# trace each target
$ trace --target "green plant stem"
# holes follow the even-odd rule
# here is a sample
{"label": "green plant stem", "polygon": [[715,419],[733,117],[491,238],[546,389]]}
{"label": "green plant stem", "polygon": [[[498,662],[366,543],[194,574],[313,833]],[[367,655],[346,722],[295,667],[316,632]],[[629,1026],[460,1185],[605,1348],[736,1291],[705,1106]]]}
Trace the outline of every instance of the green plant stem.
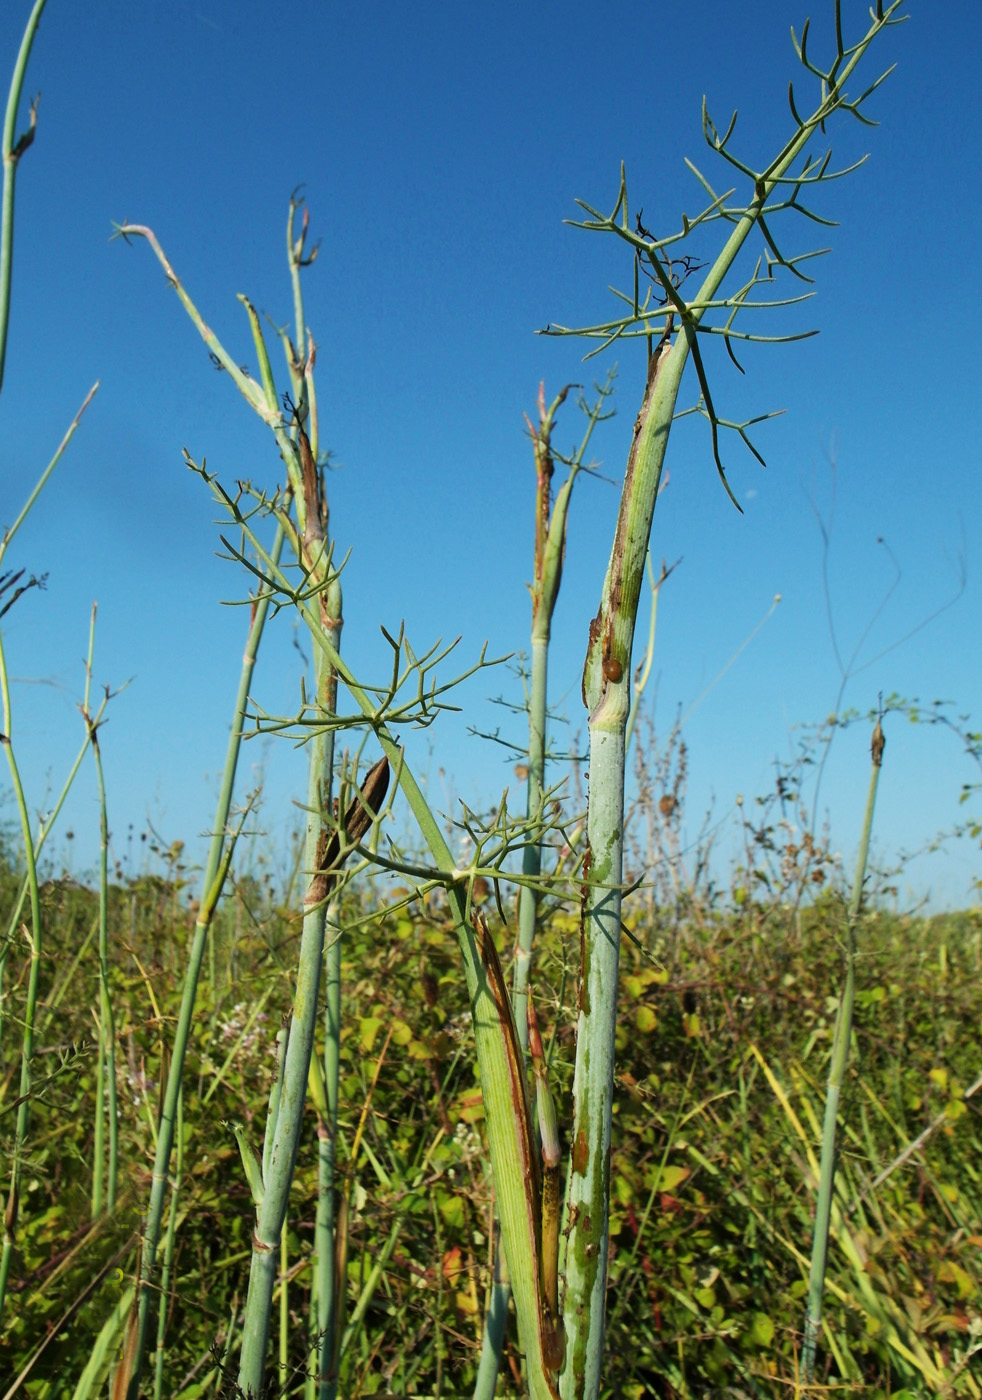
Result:
{"label": "green plant stem", "polygon": [[317,1304],[313,1319],[316,1323],[320,1400],[332,1400],[337,1391],[339,1357],[335,1354],[336,1316],[342,1300],[335,1297],[335,1282],[339,1281],[335,1263],[339,1244],[335,1236],[335,1191],[340,1073],[341,1001],[341,943],[340,904],[333,899],[328,907],[326,924],[324,1024],[325,1042],[323,1065],[327,1108],[325,1130],[318,1139],[318,1197],[315,1230],[316,1234]]}
{"label": "green plant stem", "polygon": [[[13,1255],[19,1210],[21,1164],[28,1131],[35,1027],[37,1011],[42,939],[38,877],[38,853],[79,768],[90,739],[88,733],[47,827],[41,822],[36,836],[32,831],[27,802],[13,748],[13,721],[8,670],[0,631],[0,702],[3,711],[0,744],[6,754],[20,821],[26,868],[25,881],[11,916],[9,928],[12,937],[20,925],[28,942],[31,961],[21,1043],[21,1069],[19,1099],[12,1152],[10,1185],[5,1209],[2,1251],[0,1255],[0,1314],[2,1318]],[[55,454],[39,478],[17,518],[0,539],[0,563],[62,455],[98,387],[98,382],[89,392]],[[30,900],[31,928],[19,924],[24,903]],[[8,939],[0,956],[0,989],[6,962]],[[21,50],[24,63],[30,46]],[[40,16],[41,5],[36,8],[36,17]],[[0,1019],[0,1038],[4,1026]],[[0,328],[5,338],[5,323]]]}
{"label": "green plant stem", "polygon": [[280,1279],[279,1302],[278,1369],[278,1378],[281,1389],[286,1389],[289,1376],[289,1342],[290,1332],[289,1309],[289,1245],[287,1224],[285,1220],[281,1233],[279,1251],[279,1273]]}
{"label": "green plant stem", "polygon": [[[547,1361],[551,1341],[542,1308],[538,1240],[530,1184],[535,1173],[527,1098],[520,1103],[524,1079],[509,1048],[510,1038],[502,1031],[505,1018],[512,1017],[510,999],[504,997],[489,971],[485,941],[479,939],[470,916],[470,892],[477,870],[457,868],[438,820],[432,812],[395,736],[378,714],[374,697],[357,681],[332,644],[315,611],[292,591],[287,577],[264,556],[270,579],[291,598],[310,629],[314,645],[324,652],[378,740],[446,886],[454,931],[461,951],[472,1014],[494,1177],[506,1254],[512,1262],[514,1291],[521,1343],[527,1355],[530,1400],[555,1400],[556,1393]],[[255,545],[229,496],[221,497]]]}
{"label": "green plant stem", "polygon": [[[321,874],[325,851],[332,835],[331,816],[335,743],[333,727],[316,730],[308,747],[309,759],[305,867],[309,874],[295,996],[272,1148],[267,1141],[268,1171],[256,1228],[248,1293],[244,1315],[239,1384],[247,1395],[260,1393],[263,1384],[274,1278],[271,1251],[283,1230],[300,1139],[314,1040],[321,971],[324,967],[327,982],[326,1037],[324,1075],[328,1109],[326,1131],[318,1145],[318,1204],[315,1234],[317,1281],[317,1356],[322,1400],[335,1395],[334,1321],[335,1251],[334,1186],[340,1046],[340,927],[325,947],[329,900],[325,896]],[[343,625],[341,578],[331,567],[331,548],[327,530],[327,504],[318,465],[318,429],[310,350],[301,386],[298,363],[287,352],[295,393],[302,386],[310,437],[298,420],[296,429],[303,472],[303,496],[298,498],[298,520],[302,534],[301,561],[310,580],[317,584],[317,624],[330,639],[334,655],[338,653]],[[315,648],[314,659],[316,703],[322,714],[336,714],[337,673],[330,655]],[[291,200],[287,242],[294,289],[298,347],[304,334],[300,273],[305,230],[296,242],[291,235],[296,202]]]}
{"label": "green plant stem", "polygon": [[[645,247],[664,294],[662,339],[649,357],[647,381],[630,448],[614,540],[598,613],[591,626],[582,690],[589,716],[590,783],[582,927],[581,985],[573,1095],[574,1117],[565,1213],[567,1237],[563,1305],[567,1344],[560,1386],[562,1400],[593,1400],[599,1393],[604,1344],[604,1315],[609,1237],[609,1163],[623,875],[625,755],[632,650],[645,563],[666,450],[685,363],[692,353],[708,411],[708,387],[695,339],[703,319],[772,195],[786,192],[785,179],[814,134],[845,100],[845,86],[875,36],[891,21],[896,5],[875,13],[866,37],[835,60],[833,81],[822,81],[820,104],[805,121],[796,115],[796,131],[762,173],[753,177],[753,197],[742,211],[729,214],[733,229],[692,300],[686,302],[652,244]],[[624,172],[614,217],[591,224],[631,240]],[[675,315],[682,323],[673,343],[671,335]],[[714,435],[719,424],[710,413]]]}
{"label": "green plant stem", "polygon": [[688,351],[687,338],[680,334],[673,347],[667,340],[652,356],[647,386],[628,463],[615,542],[598,617],[590,627],[591,641],[584,676],[584,694],[590,713],[590,787],[587,828],[580,1001],[574,1081],[574,1122],[565,1209],[567,1235],[563,1307],[567,1346],[559,1393],[567,1400],[598,1394],[603,1349],[609,1202],[609,1164],[622,894],[626,729],[629,711],[631,648],[652,519],[674,408]]}
{"label": "green plant stem", "polygon": [[47,0],[35,0],[21,43],[9,91],[2,138],[3,188],[0,222],[0,390],[3,384],[9,321],[12,274],[16,173],[19,160],[33,141],[36,122],[37,101],[31,106],[29,129],[18,138],[16,134],[17,116],[29,59],[35,35]]}
{"label": "green plant stem", "polygon": [[[135,1366],[127,1394],[128,1400],[138,1400],[140,1378],[148,1334],[157,1248],[161,1231],[169,1165],[173,1147],[177,1107],[202,961],[209,933],[231,857],[229,823],[235,779],[253,673],[271,599],[270,591],[264,590],[257,596],[243,659],[209,853],[202,882],[199,912],[191,945],[164,1098],[157,1143],[142,1256],[139,1307],[139,1339]],[[278,525],[269,558],[279,562],[285,540],[285,529]]]}
{"label": "green plant stem", "polygon": [[[319,893],[317,876],[330,835],[331,789],[334,741],[332,729],[318,731],[310,742],[305,863],[310,879],[305,904],[296,985],[274,1131],[262,1201],[254,1234],[248,1294],[244,1313],[238,1384],[247,1396],[260,1396],[264,1383],[271,1308],[276,1275],[276,1255],[284,1225],[300,1138],[314,1038],[325,937],[326,903]],[[329,657],[317,650],[314,660],[318,702],[330,715],[335,711],[337,682]],[[319,1307],[330,1311],[334,1302],[331,1290],[321,1294],[323,1275],[319,1282]],[[327,621],[333,638],[339,641],[342,622],[339,612]],[[327,1248],[330,1242],[318,1229],[318,1249]]]}
{"label": "green plant stem", "polygon": [[633,731],[652,668],[655,645],[658,606],[660,595],[660,589],[669,572],[663,567],[662,575],[656,583],[654,576],[649,551],[646,560],[646,572],[652,597],[648,636],[643,661],[639,664],[638,672],[633,681],[633,693],[625,737],[625,749],[629,750]]}
{"label": "green plant stem", "polygon": [[[595,426],[606,416],[602,410],[612,390],[612,370],[588,415],[588,425],[580,445],[569,465],[569,475],[552,503],[552,482],[555,468],[551,438],[557,411],[565,400],[570,386],[565,387],[546,410],[544,381],[540,387],[538,427],[526,419],[533,443],[537,487],[534,574],[532,590],[531,672],[528,708],[529,729],[526,815],[531,828],[542,828],[547,739],[548,659],[552,621],[560,587],[565,549],[569,506],[575,478],[581,468]],[[538,915],[542,851],[541,840],[532,838],[524,846],[522,870],[528,881],[520,886],[518,901],[518,934],[511,995],[516,1028],[523,1053],[527,1053],[529,1037],[527,1007],[533,944]],[[496,1239],[492,1281],[473,1400],[492,1400],[503,1350],[511,1286],[499,1232]]]}
{"label": "green plant stem", "polygon": [[174,1180],[171,1194],[167,1231],[164,1244],[163,1265],[161,1273],[161,1294],[162,1304],[158,1311],[156,1347],[154,1361],[154,1400],[164,1400],[163,1373],[165,1349],[165,1338],[168,1315],[168,1304],[174,1272],[181,1194],[184,1172],[184,1142],[183,1087],[178,1093],[177,1106],[177,1124]]}
{"label": "green plant stem", "polygon": [[[97,1218],[102,1213],[104,1173],[106,1185],[106,1209],[111,1214],[115,1210],[118,1172],[118,1116],[115,1049],[115,1025],[109,982],[108,911],[108,865],[109,837],[106,793],[98,731],[102,709],[95,718],[91,717],[90,696],[96,615],[97,609],[94,603],[91,615],[89,648],[86,666],[86,686],[82,712],[95,763],[100,819],[99,897],[99,982],[100,1010],[97,1082],[97,1109],[94,1125],[92,1217]],[[104,1138],[107,1119],[109,1143],[108,1163],[104,1162]]]}
{"label": "green plant stem", "polygon": [[813,1382],[817,1342],[821,1327],[822,1299],[826,1269],[834,1182],[836,1137],[840,1096],[849,1059],[855,992],[856,931],[862,907],[862,897],[877,789],[885,740],[879,720],[873,732],[871,769],[866,806],[848,915],[844,982],[836,1018],[825,1105],[818,1189],[810,1268],[809,1291],[802,1346],[802,1370],[807,1385]]}
{"label": "green plant stem", "polygon": [[[33,848],[35,863],[39,861],[46,841],[54,827],[83,762],[89,747],[90,737],[87,731],[56,800],[47,817],[39,821],[33,840]],[[22,882],[12,907],[0,953],[0,991],[2,984],[8,950],[13,944],[25,905],[30,899],[30,878],[28,872]],[[2,1044],[3,1019],[0,1013],[0,1044]],[[105,702],[103,700],[96,721],[100,721]]]}
{"label": "green plant stem", "polygon": [[3,710],[2,746],[5,750],[21,826],[31,910],[31,927],[20,926],[29,948],[30,962],[21,1047],[21,1067],[17,1112],[11,1156],[10,1181],[4,1218],[2,1253],[0,1257],[0,1320],[2,1320],[10,1269],[14,1250],[19,1210],[21,1171],[28,1130],[34,1046],[34,1032],[37,1009],[43,934],[35,846],[26,799],[11,739],[12,723],[8,675],[2,639],[0,634],[0,694]]}

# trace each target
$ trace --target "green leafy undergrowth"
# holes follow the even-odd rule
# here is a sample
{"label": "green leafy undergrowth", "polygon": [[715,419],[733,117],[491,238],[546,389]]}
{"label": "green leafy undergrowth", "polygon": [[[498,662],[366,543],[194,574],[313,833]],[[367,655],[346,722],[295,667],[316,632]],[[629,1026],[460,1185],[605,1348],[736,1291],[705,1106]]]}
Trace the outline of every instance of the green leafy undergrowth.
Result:
{"label": "green leafy undergrowth", "polygon": [[[669,934],[638,924],[623,954],[614,1140],[606,1393],[614,1397],[784,1396],[798,1392],[796,1373],[828,1056],[841,970],[842,907],[831,893],[803,912],[744,909]],[[874,914],[862,921],[855,1041],[845,1101],[818,1393],[878,1397],[931,1394],[980,1395],[971,1349],[982,1341],[982,1203],[979,1113],[980,921],[974,914],[929,921]],[[436,899],[381,918],[353,905],[346,913],[339,1167],[349,1206],[348,1330],[340,1377],[343,1395],[466,1395],[474,1379],[492,1251],[493,1199],[466,997],[446,914]],[[112,1219],[90,1220],[97,995],[93,896],[57,885],[45,890],[46,947],[35,1098],[17,1235],[18,1254],[0,1350],[0,1374],[9,1383],[36,1357],[20,1392],[37,1400],[72,1395],[105,1322],[132,1281],[154,1147],[162,1067],[177,1010],[192,918],[174,882],[146,880],[111,892],[121,1145],[120,1203]],[[300,925],[259,881],[242,880],[216,923],[184,1078],[184,1151],[174,1272],[166,1296],[165,1394],[171,1399],[219,1392],[215,1357],[244,1298],[254,1211],[230,1120],[259,1148]],[[534,984],[562,1120],[569,1122],[578,930],[574,917],[558,914],[539,939]],[[288,1394],[303,1394],[316,1192],[317,1117],[311,1109],[287,1226]],[[27,976],[24,947],[8,948],[0,1108],[0,1147],[8,1141],[17,1081],[17,1013]],[[520,1357],[510,1342],[498,1393],[520,1395]],[[924,1145],[876,1180],[925,1129]]]}

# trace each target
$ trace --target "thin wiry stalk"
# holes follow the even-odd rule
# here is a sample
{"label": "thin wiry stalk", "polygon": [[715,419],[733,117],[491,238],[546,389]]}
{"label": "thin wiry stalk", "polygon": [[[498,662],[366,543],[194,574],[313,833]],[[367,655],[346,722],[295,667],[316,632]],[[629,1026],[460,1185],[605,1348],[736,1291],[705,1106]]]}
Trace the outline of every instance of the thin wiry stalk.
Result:
{"label": "thin wiry stalk", "polygon": [[[90,696],[96,615],[97,609],[93,603],[91,618],[85,693],[82,711],[92,749],[96,772],[100,821],[99,901],[99,984],[100,1006],[98,1064],[97,1073],[97,1108],[94,1127],[92,1213],[93,1219],[98,1218],[103,1206],[103,1178],[106,1183],[106,1208],[110,1214],[115,1210],[118,1167],[118,1114],[115,1060],[115,1023],[109,987],[108,912],[108,861],[109,839],[106,792],[98,732],[104,702],[97,716],[93,717],[90,710]],[[106,1116],[108,1119],[109,1141],[108,1163],[104,1162],[104,1137]]]}
{"label": "thin wiry stalk", "polygon": [[[168,1171],[173,1148],[179,1094],[204,951],[232,855],[229,827],[235,779],[255,664],[271,600],[270,590],[261,590],[253,605],[253,614],[244,655],[210,847],[202,881],[199,911],[193,935],[165,1091],[158,1136],[141,1263],[138,1345],[127,1400],[138,1400],[140,1379],[146,1348],[154,1290],[152,1284],[165,1202]],[[269,556],[279,561],[285,540],[285,530],[279,525]]]}
{"label": "thin wiry stalk", "polygon": [[[72,763],[59,794],[47,815],[39,819],[34,836],[34,851],[35,863],[39,860],[48,837],[54,828],[62,808],[75,781],[89,747],[90,737],[87,730],[85,737]],[[8,950],[14,945],[24,908],[30,897],[30,877],[25,874],[12,907],[4,936],[0,942],[0,992],[2,987]],[[2,1049],[3,1035],[2,997],[0,997],[0,1049]],[[0,544],[0,558],[4,548]]]}
{"label": "thin wiry stalk", "polygon": [[[34,833],[12,742],[13,724],[9,677],[0,630],[0,704],[2,711],[0,746],[5,750],[20,822],[26,870],[24,886],[11,922],[11,932],[16,934],[18,927],[28,946],[31,962],[22,1031],[20,1089],[11,1160],[11,1173],[4,1219],[2,1252],[0,1256],[0,1314],[2,1318],[15,1241],[19,1210],[21,1166],[29,1124],[35,1020],[37,1012],[42,938],[38,876],[38,851],[48,828]],[[40,477],[21,512],[0,541],[0,566],[12,541],[62,455],[97,387],[93,386],[53,458]],[[33,577],[19,585],[20,574],[0,575],[0,619],[38,580]],[[89,741],[88,734],[58,803],[59,808],[79,768]],[[31,924],[17,923],[27,900],[30,904]],[[5,964],[6,950],[0,962],[0,978]]]}
{"label": "thin wiry stalk", "polygon": [[646,687],[650,676],[654,655],[658,607],[661,587],[677,565],[673,565],[669,569],[664,562],[657,582],[654,577],[649,549],[645,566],[652,598],[648,637],[643,660],[635,670],[632,683],[633,691],[631,705],[625,733],[625,748],[629,749],[631,739]]}
{"label": "thin wiry stalk", "polygon": [[839,1102],[849,1058],[855,990],[856,930],[861,912],[863,889],[876,795],[885,742],[879,719],[872,734],[870,780],[847,923],[847,939],[844,981],[835,1023],[824,1116],[818,1191],[810,1270],[809,1291],[802,1346],[802,1369],[806,1383],[811,1384],[814,1377],[816,1349],[820,1330],[835,1168],[835,1152]]}
{"label": "thin wiry stalk", "polygon": [[6,753],[22,834],[30,902],[31,927],[21,924],[21,933],[29,949],[30,963],[26,1003],[24,1009],[18,1106],[11,1157],[10,1182],[4,1216],[2,1254],[0,1258],[0,1320],[2,1316],[15,1241],[19,1211],[21,1169],[28,1128],[31,1087],[31,1066],[40,972],[42,930],[35,846],[26,799],[11,740],[12,722],[8,675],[2,640],[0,634],[0,692],[3,708],[2,745]]}
{"label": "thin wiry stalk", "polygon": [[0,217],[0,390],[3,384],[9,321],[12,272],[16,173],[19,160],[33,142],[36,126],[38,98],[31,104],[28,129],[18,137],[16,131],[18,110],[33,42],[46,0],[36,0],[23,36],[9,91],[2,138],[3,183],[2,210]]}

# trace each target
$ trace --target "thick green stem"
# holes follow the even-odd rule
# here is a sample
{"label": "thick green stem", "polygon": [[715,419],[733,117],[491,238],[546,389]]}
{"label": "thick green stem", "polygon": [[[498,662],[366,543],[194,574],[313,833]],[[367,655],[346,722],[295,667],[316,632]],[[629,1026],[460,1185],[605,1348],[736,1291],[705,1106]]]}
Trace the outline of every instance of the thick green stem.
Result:
{"label": "thick green stem", "polygon": [[[541,823],[545,774],[546,710],[549,636],[547,627],[544,636],[533,635],[531,646],[532,653],[531,687],[529,707],[529,729],[527,815],[529,822]],[[520,887],[518,902],[518,941],[514,968],[512,1000],[519,1040],[524,1051],[528,1048],[527,1001],[533,943],[539,902],[538,890],[530,883]],[[535,840],[529,840],[523,852],[523,874],[536,881],[541,872],[541,844]]]}
{"label": "thick green stem", "polygon": [[[537,481],[534,574],[532,597],[531,669],[528,710],[529,727],[526,813],[530,831],[542,831],[547,735],[548,659],[552,621],[562,577],[569,506],[574,482],[583,462],[595,426],[606,417],[603,407],[612,391],[613,372],[609,372],[593,408],[588,413],[588,425],[575,456],[567,462],[569,474],[552,504],[554,458],[551,437],[557,411],[566,399],[570,386],[566,386],[546,409],[544,380],[540,386],[538,428],[526,419],[533,441]],[[511,999],[518,1040],[524,1055],[529,1047],[528,997],[533,943],[538,916],[539,896],[537,884],[542,862],[541,841],[530,837],[523,851],[523,873],[528,882],[520,886],[518,904],[518,934]],[[511,1286],[499,1231],[496,1235],[492,1285],[473,1400],[489,1400],[494,1394],[503,1346]]]}
{"label": "thick green stem", "polygon": [[643,402],[634,427],[614,543],[598,614],[591,627],[582,694],[590,712],[590,785],[581,939],[581,963],[571,1162],[567,1183],[562,1307],[567,1339],[565,1365],[559,1381],[562,1400],[581,1400],[598,1395],[602,1362],[608,1245],[609,1162],[623,871],[625,762],[632,646],[651,527],[674,410],[689,349],[689,337],[680,333],[673,344],[666,336],[651,357]]}
{"label": "thick green stem", "polygon": [[[895,7],[875,18],[865,38],[836,63],[835,82],[823,84],[820,104],[754,182],[753,194],[692,301],[686,301],[651,243],[644,250],[659,278],[666,300],[664,337],[649,359],[647,383],[631,444],[615,536],[599,609],[591,626],[582,693],[590,718],[590,790],[581,947],[582,959],[574,1101],[573,1146],[566,1201],[566,1245],[563,1304],[568,1347],[559,1386],[563,1400],[594,1400],[599,1391],[603,1353],[608,1234],[610,1129],[613,1091],[613,1055],[623,872],[625,745],[633,638],[654,510],[683,369],[708,308],[774,192],[785,192],[783,181],[817,129],[843,103],[845,85],[875,35],[890,21]],[[619,202],[623,225],[609,220],[594,224],[630,237],[623,174]],[[700,359],[695,362],[708,410],[708,391]],[[682,323],[673,345],[670,338],[675,314]]]}
{"label": "thick green stem", "polygon": [[[253,1253],[243,1326],[239,1384],[246,1396],[259,1396],[264,1386],[266,1354],[277,1257],[299,1145],[316,1023],[327,907],[317,878],[331,834],[331,789],[334,745],[332,729],[318,732],[310,741],[305,852],[305,867],[311,876],[305,901],[296,987],[272,1146],[262,1202],[253,1239]],[[317,701],[330,714],[336,705],[336,677],[327,657],[319,651],[315,655]],[[342,624],[339,616],[330,620],[330,630],[336,647]],[[318,1228],[318,1249],[331,1247]]]}
{"label": "thick green stem", "polygon": [[336,1316],[342,1301],[335,1296],[337,1244],[336,1237],[335,1182],[336,1170],[340,1071],[341,1004],[341,942],[340,907],[336,901],[331,901],[326,924],[324,1029],[325,1033],[324,1068],[327,1114],[318,1145],[318,1190],[315,1257],[318,1276],[316,1292],[316,1314],[311,1320],[316,1326],[316,1354],[318,1358],[319,1400],[333,1400],[337,1393]]}
{"label": "thick green stem", "polygon": [[308,621],[315,645],[328,655],[360,709],[372,725],[438,869],[447,872],[450,911],[461,952],[471,1008],[496,1190],[506,1254],[512,1262],[514,1291],[521,1343],[527,1355],[530,1400],[555,1400],[556,1395],[546,1358],[553,1340],[544,1334],[545,1319],[542,1311],[538,1247],[528,1186],[534,1172],[531,1145],[516,1096],[518,1091],[515,1066],[505,1064],[501,1016],[511,1011],[508,1001],[503,1008],[470,916],[469,875],[466,870],[457,871],[441,827],[429,807],[397,741],[385,725],[375,720],[375,702],[350,674],[326,634],[303,604],[299,609]]}

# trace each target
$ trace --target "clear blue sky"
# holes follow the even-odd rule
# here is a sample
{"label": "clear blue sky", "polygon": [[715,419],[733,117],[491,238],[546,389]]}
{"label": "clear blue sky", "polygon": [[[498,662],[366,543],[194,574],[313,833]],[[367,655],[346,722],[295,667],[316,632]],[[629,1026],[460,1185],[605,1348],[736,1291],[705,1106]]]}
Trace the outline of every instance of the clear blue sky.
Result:
{"label": "clear blue sky", "polygon": [[[405,625],[417,649],[461,632],[460,661],[527,647],[534,473],[522,422],[539,389],[601,377],[613,356],[581,365],[582,343],[535,337],[546,323],[587,324],[613,309],[606,284],[630,285],[631,257],[612,241],[564,227],[578,197],[609,208],[624,159],[632,205],[659,234],[701,206],[686,154],[721,188],[733,182],[701,140],[701,95],[721,126],[738,106],[737,151],[764,163],[789,133],[788,79],[807,103],[788,32],[811,12],[814,55],[829,54],[833,0],[765,0],[743,11],[722,0],[693,0],[683,10],[623,3],[323,3],[319,0],[107,0],[86,7],[48,0],[26,87],[42,93],[37,138],[19,168],[13,313],[0,413],[0,520],[10,522],[95,378],[102,388],[8,562],[50,577],[5,619],[19,760],[37,806],[58,783],[83,732],[76,712],[91,602],[99,600],[95,677],[115,687],[132,676],[102,733],[115,854],[151,819],[166,840],[196,841],[210,823],[246,622],[219,600],[244,595],[244,577],[218,558],[214,508],[181,460],[183,447],[221,473],[273,486],[283,471],[270,436],[210,360],[146,245],[109,242],[112,220],[150,224],[199,308],[239,362],[255,362],[238,291],[282,323],[292,312],[283,241],[289,192],[302,181],[321,253],[306,279],[307,317],[317,339],[322,438],[342,466],[331,478],[332,524],[346,567],[344,648],[351,663],[376,676],[388,665],[377,625]],[[829,243],[808,308],[772,313],[762,333],[820,327],[807,342],[748,349],[745,378],[713,359],[716,406],[731,419],[786,409],[755,432],[766,472],[732,439],[722,445],[742,518],[719,488],[704,421],[677,424],[652,539],[655,558],[683,559],[662,596],[652,692],[661,729],[699,698],[780,592],[780,608],[688,720],[690,836],[712,802],[717,819],[772,785],[775,759],[792,753],[798,726],[825,718],[840,688],[821,583],[821,542],[811,503],[828,508],[830,452],[837,460],[837,503],[829,563],[832,609],[842,654],[850,655],[894,577],[880,535],[901,565],[902,579],[857,657],[860,668],[954,596],[963,546],[968,582],[958,604],[850,681],[844,702],[866,710],[881,692],[950,700],[980,721],[980,452],[977,428],[979,153],[975,124],[982,9],[967,1],[909,7],[913,16],[874,49],[864,75],[898,64],[869,107],[879,129],[840,120],[830,133],[836,165],[870,151],[868,164],[820,197],[835,230],[785,219],[784,242],[796,252]],[[875,836],[882,857],[915,846],[974,809],[956,806],[961,784],[976,777],[950,734],[890,721]],[[585,737],[579,682],[588,624],[597,607],[618,500],[614,485],[584,478],[575,490],[553,653],[552,699]],[[515,780],[499,748],[467,737],[466,725],[522,727],[485,700],[520,692],[505,670],[469,682],[466,718],[433,729],[411,750],[436,786],[479,806]],[[868,777],[868,731],[863,725],[838,738],[820,800],[850,869]],[[265,829],[282,852],[303,769],[287,743],[249,744],[243,785],[266,770]],[[594,438],[605,474],[619,480],[645,375],[642,347],[620,347],[615,420]],[[300,687],[290,619],[282,614],[267,637],[254,692],[267,711],[296,709]],[[908,869],[910,891],[941,904],[964,905],[980,856],[965,844]],[[78,872],[92,862],[98,837],[93,775],[86,770],[66,816]],[[9,75],[30,5],[11,0],[0,9],[0,56]],[[867,4],[843,0],[847,38],[866,30]],[[570,401],[555,440],[568,449],[581,429]],[[694,375],[680,401],[697,399]]]}

